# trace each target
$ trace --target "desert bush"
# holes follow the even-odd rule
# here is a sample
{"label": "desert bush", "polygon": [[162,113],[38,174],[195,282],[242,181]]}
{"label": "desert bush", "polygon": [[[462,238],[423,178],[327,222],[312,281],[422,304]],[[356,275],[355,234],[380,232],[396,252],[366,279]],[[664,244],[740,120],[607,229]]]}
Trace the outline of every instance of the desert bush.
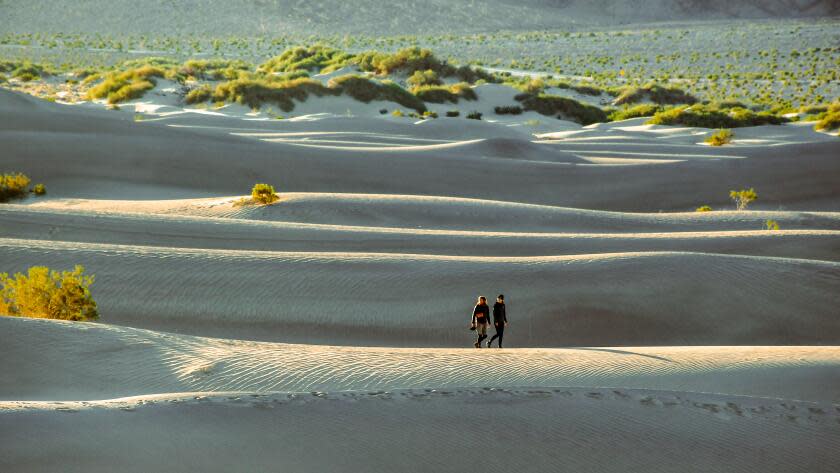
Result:
{"label": "desert bush", "polygon": [[461,116],[460,115],[460,111],[458,110],[450,110],[446,112],[446,117],[451,117],[449,118]]}
{"label": "desert bush", "polygon": [[775,231],[780,230],[780,227],[777,221],[770,219],[768,219],[765,223],[765,228],[769,231]]}
{"label": "desert bush", "polygon": [[259,69],[267,73],[302,71],[319,71],[324,73],[339,69],[351,63],[353,56],[342,51],[322,45],[316,45],[308,47],[297,47],[289,49],[260,65]]}
{"label": "desert bush", "polygon": [[704,142],[713,146],[722,146],[731,143],[733,136],[731,130],[727,129],[719,129],[714,133],[709,136]]}
{"label": "desert bush", "polygon": [[472,101],[477,100],[477,95],[470,85],[463,82],[449,86],[433,86],[429,85],[425,86],[414,87],[412,91],[416,97],[425,102],[438,103],[457,103],[461,99]]}
{"label": "desert bush", "polygon": [[603,90],[599,88],[592,86],[584,84],[579,84],[571,87],[571,89],[583,95],[595,96],[599,96],[602,94]]}
{"label": "desert bush", "polygon": [[321,82],[306,78],[302,78],[278,83],[260,79],[237,79],[219,84],[214,91],[212,96],[213,102],[236,102],[254,109],[258,108],[266,103],[274,104],[280,107],[284,112],[291,112],[295,106],[294,100],[305,101],[310,94],[318,96],[339,95],[342,91],[323,86]]}
{"label": "desert bush", "polygon": [[251,70],[251,65],[244,61],[240,60],[215,59],[211,60],[187,60],[177,71],[179,75],[206,80],[231,80],[239,78],[242,73]]}
{"label": "desert bush", "polygon": [[42,196],[46,194],[46,189],[44,184],[39,183],[33,186],[32,191],[36,196]]}
{"label": "desert bush", "polygon": [[633,107],[625,106],[621,109],[611,111],[608,115],[608,119],[611,121],[618,121],[643,117],[651,117],[665,109],[661,106],[652,104],[640,104]]}
{"label": "desert bush", "polygon": [[23,82],[27,82],[39,79],[41,76],[47,74],[43,66],[37,65],[30,62],[23,62],[16,67],[15,69],[11,71],[12,76]]}
{"label": "desert bush", "polygon": [[403,117],[404,115],[404,114],[401,109],[396,109],[392,112],[392,116],[397,117]]}
{"label": "desert bush", "polygon": [[466,116],[467,119],[481,120],[483,115],[483,114],[477,111],[471,111],[473,112],[469,112]]}
{"label": "desert bush", "polygon": [[662,105],[695,104],[698,100],[693,96],[680,89],[660,86],[656,84],[648,84],[641,87],[631,87],[624,89],[618,97],[613,101],[614,105],[621,105],[637,103],[648,100],[656,104]]}
{"label": "desert bush", "polygon": [[71,271],[56,272],[41,266],[30,267],[27,275],[18,273],[12,278],[6,273],[0,274],[0,315],[29,317],[79,321],[97,320],[99,316],[96,303],[92,297],[89,287],[94,283],[94,277],[84,275],[84,266],[78,265]]}
{"label": "desert bush", "polygon": [[432,70],[427,70],[425,71],[415,71],[414,74],[407,79],[407,83],[413,87],[426,86],[432,86],[441,85],[442,83],[438,76],[436,72]]}
{"label": "desert bush", "polygon": [[191,89],[185,96],[184,100],[186,104],[195,104],[207,102],[213,95],[213,89],[209,85],[205,84],[199,87]]}
{"label": "desert bush", "polygon": [[253,202],[265,205],[269,205],[279,200],[279,196],[277,195],[273,186],[269,184],[259,183],[254,185],[251,194]]}
{"label": "desert bush", "polygon": [[383,74],[390,74],[398,71],[410,75],[417,71],[432,70],[440,76],[449,76],[454,74],[455,68],[435,57],[431,50],[414,47],[408,47],[400,50],[393,54],[381,53],[373,51],[360,54],[355,59],[361,70]]}
{"label": "desert bush", "polygon": [[664,125],[678,125],[716,129],[725,129],[772,124],[776,125],[788,122],[786,118],[774,115],[768,112],[757,113],[747,109],[719,109],[708,106],[694,105],[677,107],[658,112],[646,123]]}
{"label": "desert bush", "polygon": [[707,205],[704,205],[696,209],[696,212],[708,212],[713,211],[712,207],[711,207]]}
{"label": "desert bush", "polygon": [[358,75],[349,74],[331,79],[328,84],[330,89],[350,96],[357,100],[368,103],[374,100],[381,100],[394,102],[403,106],[413,109],[419,113],[426,111],[426,107],[422,100],[417,97],[393,82],[389,81],[378,82]]}
{"label": "desert bush", "polygon": [[11,199],[24,197],[28,191],[28,187],[31,181],[29,177],[21,173],[0,174],[0,202],[6,202]]}
{"label": "desert bush", "polygon": [[825,111],[820,115],[814,129],[820,131],[831,131],[840,128],[840,102],[836,102],[827,107]]}
{"label": "desert bush", "polygon": [[383,108],[384,109],[380,109],[379,112],[380,114],[384,115],[388,113],[388,110]]}
{"label": "desert bush", "polygon": [[597,107],[581,103],[572,99],[565,97],[542,94],[538,95],[525,93],[516,95],[515,99],[523,104],[523,109],[535,111],[543,115],[552,116],[557,116],[558,118],[571,120],[583,125],[607,121],[607,116],[605,112]]}
{"label": "desert bush", "polygon": [[8,82],[8,81],[7,77],[3,74],[0,74],[0,83],[4,83]]}
{"label": "desert bush", "polygon": [[494,106],[494,112],[499,115],[503,115],[507,114],[512,115],[520,115],[523,111],[522,107],[518,106]]}
{"label": "desert bush", "polygon": [[422,113],[423,118],[430,118],[434,119],[438,118],[438,114],[436,112],[432,111],[426,111]]}
{"label": "desert bush", "polygon": [[736,204],[736,209],[740,211],[746,209],[749,204],[757,199],[757,195],[754,189],[752,188],[745,190],[741,190],[737,191],[733,190],[730,191],[730,197]]}
{"label": "desert bush", "polygon": [[88,90],[87,95],[88,99],[98,99],[107,98],[108,104],[114,104],[143,97],[145,92],[155,87],[154,77],[164,77],[165,73],[162,69],[148,65],[122,72],[116,72],[108,74],[102,82]]}

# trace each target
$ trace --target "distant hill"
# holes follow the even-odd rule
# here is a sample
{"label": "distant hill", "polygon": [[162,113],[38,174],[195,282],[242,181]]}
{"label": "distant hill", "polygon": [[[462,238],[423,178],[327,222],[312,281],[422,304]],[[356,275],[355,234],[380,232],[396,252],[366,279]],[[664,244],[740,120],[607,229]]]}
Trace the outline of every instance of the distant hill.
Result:
{"label": "distant hill", "polygon": [[455,33],[569,28],[573,26],[735,18],[787,18],[833,16],[840,15],[840,3],[836,0],[478,0],[399,0],[388,2],[377,0],[31,0],[0,0],[0,32],[59,32],[142,33],[237,34],[305,34],[362,33],[373,35]]}

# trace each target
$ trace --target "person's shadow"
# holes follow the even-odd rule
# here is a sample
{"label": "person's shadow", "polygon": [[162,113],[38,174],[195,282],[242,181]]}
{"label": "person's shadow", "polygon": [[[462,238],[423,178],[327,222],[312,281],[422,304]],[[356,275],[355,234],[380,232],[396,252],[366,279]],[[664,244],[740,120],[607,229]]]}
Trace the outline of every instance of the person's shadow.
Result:
{"label": "person's shadow", "polygon": [[625,355],[633,355],[648,358],[654,359],[671,363],[677,363],[670,359],[663,357],[658,356],[632,352],[614,349],[598,348],[587,348],[581,347],[579,348],[570,348],[575,350],[596,351],[606,352]]}

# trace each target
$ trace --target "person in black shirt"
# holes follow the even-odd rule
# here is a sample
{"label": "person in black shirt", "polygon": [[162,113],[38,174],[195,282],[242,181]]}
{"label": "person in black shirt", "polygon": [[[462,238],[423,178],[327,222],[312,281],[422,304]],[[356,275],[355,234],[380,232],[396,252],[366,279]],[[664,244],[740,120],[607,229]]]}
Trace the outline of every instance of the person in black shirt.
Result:
{"label": "person in black shirt", "polygon": [[504,330],[508,323],[506,315],[506,309],[504,299],[504,295],[500,294],[498,297],[496,302],[493,307],[493,320],[496,333],[487,343],[488,349],[492,344],[492,342],[498,338],[498,347],[502,349],[502,345]]}
{"label": "person in black shirt", "polygon": [[473,312],[471,325],[476,328],[477,336],[477,340],[474,345],[476,348],[480,348],[482,341],[487,338],[487,328],[490,320],[489,307],[484,296],[480,296]]}

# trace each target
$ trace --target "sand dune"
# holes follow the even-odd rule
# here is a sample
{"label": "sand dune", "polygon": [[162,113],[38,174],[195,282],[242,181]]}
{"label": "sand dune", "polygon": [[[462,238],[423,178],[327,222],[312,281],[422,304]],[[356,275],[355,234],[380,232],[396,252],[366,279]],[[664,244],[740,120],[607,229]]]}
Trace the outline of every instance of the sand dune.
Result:
{"label": "sand dune", "polygon": [[[336,340],[351,344],[411,344],[461,346],[469,336],[464,328],[474,294],[500,292],[518,295],[508,305],[522,329],[511,336],[517,346],[688,344],[799,343],[835,343],[840,332],[836,315],[840,263],[776,258],[664,252],[512,258],[366,253],[299,253],[193,249],[0,239],[0,247],[9,270],[22,270],[33,263],[65,268],[82,263],[99,278],[97,296],[101,309],[115,323],[209,335],[225,333],[238,338],[317,341]],[[786,284],[796,279],[795,288]]]}

